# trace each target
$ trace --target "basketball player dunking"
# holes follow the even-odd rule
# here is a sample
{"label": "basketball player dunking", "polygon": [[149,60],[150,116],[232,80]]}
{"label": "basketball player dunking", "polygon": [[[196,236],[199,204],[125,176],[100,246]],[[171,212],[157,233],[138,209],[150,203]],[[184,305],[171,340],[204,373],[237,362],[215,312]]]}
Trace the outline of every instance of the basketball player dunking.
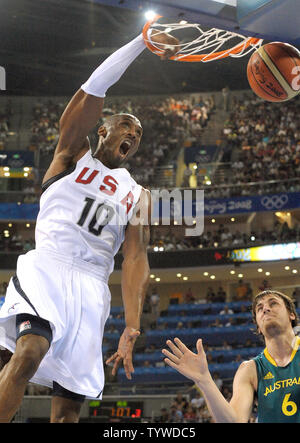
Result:
{"label": "basketball player dunking", "polygon": [[[81,405],[85,397],[101,398],[104,382],[101,345],[104,326],[110,311],[110,293],[107,283],[114,266],[114,257],[123,242],[122,291],[126,326],[120,338],[117,352],[106,361],[113,364],[113,375],[122,361],[128,380],[133,372],[132,354],[135,341],[139,334],[140,320],[144,296],[148,285],[149,268],[146,250],[149,238],[149,226],[144,223],[129,223],[135,212],[149,211],[150,205],[149,193],[138,185],[121,165],[138,150],[142,134],[142,127],[138,119],[128,114],[120,114],[109,117],[98,131],[100,143],[92,156],[87,136],[100,118],[107,89],[118,81],[127,68],[146,47],[141,35],[106,59],[74,95],[60,119],[60,136],[52,162],[43,179],[40,207],[36,225],[36,249],[18,257],[16,276],[11,279],[7,291],[5,302],[0,311],[0,345],[13,354],[9,361],[3,361],[4,366],[0,374],[0,422],[10,422],[21,403],[27,383],[31,381],[53,388],[51,411],[51,422],[78,422]],[[152,32],[151,38],[155,43],[178,44],[177,40],[168,34],[156,34]],[[162,58],[169,58],[175,52],[170,48],[164,51]]]}

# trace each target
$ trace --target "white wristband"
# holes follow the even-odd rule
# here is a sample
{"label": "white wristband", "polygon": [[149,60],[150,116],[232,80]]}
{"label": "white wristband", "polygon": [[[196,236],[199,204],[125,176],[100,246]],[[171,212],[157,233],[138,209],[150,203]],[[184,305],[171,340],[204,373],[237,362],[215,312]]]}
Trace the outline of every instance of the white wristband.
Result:
{"label": "white wristband", "polygon": [[88,94],[98,97],[105,97],[107,91],[111,86],[117,82],[129,66],[146,47],[144,41],[142,34],[141,34],[130,42],[116,51],[111,55],[94,71],[90,77],[81,87],[82,90]]}

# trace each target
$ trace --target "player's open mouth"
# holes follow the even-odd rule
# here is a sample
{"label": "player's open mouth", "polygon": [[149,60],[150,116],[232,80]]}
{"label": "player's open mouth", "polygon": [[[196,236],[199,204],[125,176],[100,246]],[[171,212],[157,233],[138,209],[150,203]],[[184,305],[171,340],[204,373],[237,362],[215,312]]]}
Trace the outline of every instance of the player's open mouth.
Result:
{"label": "player's open mouth", "polygon": [[119,149],[120,154],[124,157],[128,154],[129,150],[130,150],[131,144],[128,140],[126,140],[122,142]]}

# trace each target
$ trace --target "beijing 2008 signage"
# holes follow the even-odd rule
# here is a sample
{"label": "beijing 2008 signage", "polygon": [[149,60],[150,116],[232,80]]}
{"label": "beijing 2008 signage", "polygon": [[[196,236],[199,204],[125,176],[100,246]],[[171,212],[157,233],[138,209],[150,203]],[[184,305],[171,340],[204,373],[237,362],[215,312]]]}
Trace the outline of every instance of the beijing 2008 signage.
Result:
{"label": "beijing 2008 signage", "polygon": [[295,243],[279,244],[269,245],[247,248],[239,249],[235,249],[231,251],[230,256],[230,260],[238,262],[247,262],[270,261],[296,259],[300,258],[300,242],[293,242]]}

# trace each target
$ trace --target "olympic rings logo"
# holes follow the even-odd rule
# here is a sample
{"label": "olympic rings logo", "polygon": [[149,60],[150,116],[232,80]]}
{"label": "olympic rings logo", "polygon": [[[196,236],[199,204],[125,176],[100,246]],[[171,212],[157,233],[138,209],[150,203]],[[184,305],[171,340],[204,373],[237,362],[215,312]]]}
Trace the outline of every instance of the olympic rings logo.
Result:
{"label": "olympic rings logo", "polygon": [[261,203],[265,208],[269,210],[274,209],[280,209],[285,206],[288,201],[289,200],[288,195],[284,194],[280,194],[282,195],[265,196],[261,199]]}

